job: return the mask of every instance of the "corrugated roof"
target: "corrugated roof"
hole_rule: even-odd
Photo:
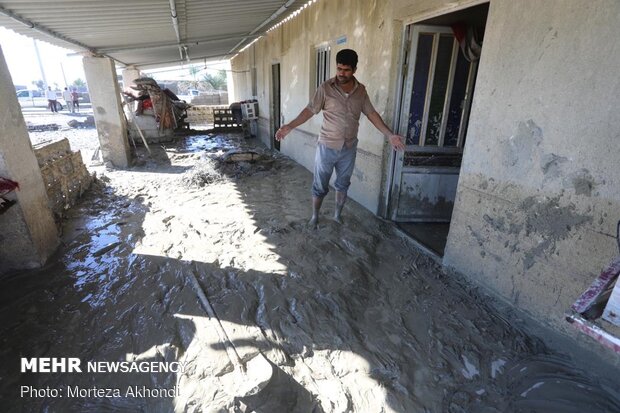
[[[182,62],[179,46],[184,46],[191,60],[218,59],[231,56],[255,38],[305,4],[307,0],[90,0],[15,0],[0,2],[0,25],[21,34],[76,51],[89,51],[109,56],[122,64],[146,67],[168,63],[173,64]],[[171,12],[171,2],[176,10],[180,43],[177,39]],[[278,11],[283,12],[265,24]]]

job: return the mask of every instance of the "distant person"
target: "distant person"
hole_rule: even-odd
[[[65,87],[63,92],[62,94],[65,101],[67,105],[68,110],[72,113],[74,113],[72,95],[70,91],[69,91],[67,87]]]
[[[341,213],[346,200],[356,158],[360,113],[364,113],[371,123],[384,135],[395,150],[403,151],[405,146],[403,137],[392,132],[372,105],[364,85],[358,82],[354,75],[357,69],[358,57],[357,53],[349,48],[336,53],[336,75],[319,86],[310,102],[295,119],[281,127],[276,133],[276,139],[281,141],[293,130],[323,110],[323,120],[317,145],[312,190],[313,202],[313,213],[309,224],[313,229],[317,227],[320,209],[324,198],[328,192],[330,178],[335,169],[336,208],[333,219],[341,224]]]
[[[74,114],[76,111],[79,112],[79,95],[76,89],[74,88],[71,93],[73,109]]]
[[[48,106],[51,110],[53,112],[57,112],[57,99],[56,92],[51,89],[51,86],[48,86],[48,90],[46,92],[46,96],[48,100]]]

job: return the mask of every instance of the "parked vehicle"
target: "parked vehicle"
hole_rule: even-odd
[[[21,107],[48,107],[48,101],[46,97],[44,92],[38,90],[30,89],[24,89],[16,92],[17,96],[19,102]],[[63,105],[64,101],[60,95],[56,102],[56,109],[59,111],[63,109]]]
[[[177,97],[181,100],[190,103],[195,97],[199,96],[201,92],[199,90],[195,89],[188,89],[185,93],[179,94],[177,94]]]

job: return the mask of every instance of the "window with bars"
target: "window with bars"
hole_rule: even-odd
[[[317,88],[324,82],[329,79],[330,75],[330,45],[323,45],[315,49],[315,62],[316,60],[315,69],[315,87]]]

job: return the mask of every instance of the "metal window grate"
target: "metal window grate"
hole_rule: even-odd
[[[329,45],[327,45],[316,48],[316,56],[315,85],[317,88],[324,82],[329,79],[330,75],[329,71],[330,65],[330,51],[331,49]]]

